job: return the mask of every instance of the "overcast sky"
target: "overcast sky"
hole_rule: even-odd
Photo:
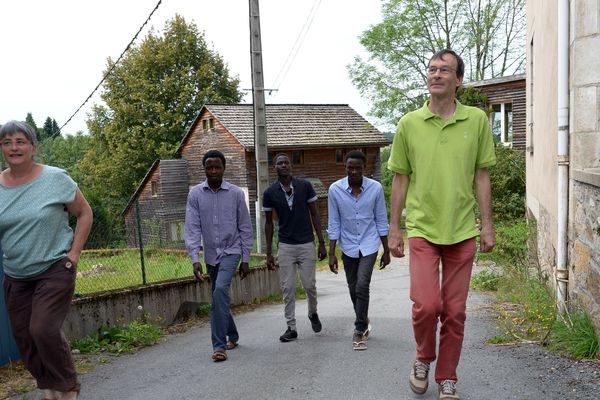
[[[101,80],[108,56],[117,59],[159,0],[105,0],[101,1],[79,0],[1,0],[0,45],[1,49],[0,74],[0,124],[12,119],[23,120],[30,111],[39,127],[48,116],[55,118],[61,127]],[[356,55],[364,54],[358,38],[362,32],[381,21],[381,0],[260,0],[261,26],[265,88],[279,87],[279,91],[266,96],[266,103],[347,103],[371,122],[377,123],[366,115],[371,106],[352,85],[346,67]],[[151,25],[161,31],[166,21],[179,12],[188,22],[193,21],[228,64],[231,74],[239,76],[242,88],[251,88],[248,0],[164,0],[136,42],[144,37]],[[102,102],[97,94],[64,129],[63,133],[87,132],[85,121],[92,104]],[[288,56],[315,7],[311,24],[292,63]],[[245,101],[250,102],[252,96],[247,94]],[[282,75],[287,64],[287,74]]]

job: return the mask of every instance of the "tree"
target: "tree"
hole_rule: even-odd
[[[50,118],[52,117],[47,117],[44,124],[42,129],[43,133],[40,134],[40,141],[42,141],[48,138],[53,138],[61,135],[60,130],[58,124],[55,119]]]
[[[394,126],[401,115],[422,105],[426,95],[426,67],[432,54],[445,48],[451,48],[463,57],[466,65],[465,80],[470,81],[502,76],[522,71],[524,66],[525,0],[386,0],[382,7],[383,21],[364,32],[359,40],[369,54],[368,60],[358,56],[348,67],[351,79],[362,94],[372,100],[373,104],[370,114]]]
[[[106,105],[95,105],[87,122],[92,142],[91,148],[81,163],[88,172],[84,182],[103,198],[128,199],[156,158],[172,158],[186,130],[193,121],[202,105],[209,102],[231,103],[240,101],[242,94],[239,88],[239,79],[230,77],[228,69],[221,56],[207,45],[203,35],[193,23],[187,24],[183,17],[177,15],[166,23],[162,34],[151,31],[138,46],[133,46],[118,64],[108,59],[106,72],[112,70],[105,80],[101,97]]]
[[[76,182],[81,183],[86,175],[81,169],[79,163],[90,149],[91,143],[91,139],[88,135],[84,135],[81,131],[75,135],[71,135],[50,137],[40,142],[38,150],[38,157],[42,163],[60,168],[65,169]]]

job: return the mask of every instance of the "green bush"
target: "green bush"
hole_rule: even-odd
[[[525,278],[527,276],[528,254],[527,242],[529,230],[527,221],[523,218],[514,220],[510,223],[502,222],[495,224],[496,238],[496,244],[491,253],[478,253],[478,260],[492,260],[502,267],[502,275],[508,274],[517,279]]]
[[[113,353],[130,353],[140,348],[150,346],[158,342],[163,333],[159,327],[147,322],[138,321],[134,321],[127,325],[108,327],[102,327],[97,334],[82,339],[71,341],[71,347],[78,350],[82,353],[91,353],[101,351],[107,351]]]
[[[523,155],[517,151],[498,142],[495,147],[497,160],[497,164],[489,169],[492,188],[492,205],[494,216],[496,221],[511,221],[525,216],[525,160]]]

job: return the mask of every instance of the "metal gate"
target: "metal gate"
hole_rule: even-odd
[[[0,284],[0,366],[4,365],[12,361],[19,359],[20,357],[18,350],[13,337],[4,301],[3,286]],[[2,264],[3,254],[0,247],[0,283],[3,281],[3,268]]]

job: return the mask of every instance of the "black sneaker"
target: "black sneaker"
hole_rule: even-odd
[[[286,331],[283,335],[280,336],[280,341],[283,342],[289,342],[297,339],[298,335],[296,330],[292,330],[289,326]]]
[[[319,332],[322,330],[322,325],[320,321],[317,313],[313,313],[315,314],[309,315],[309,319],[311,322],[312,327],[313,331],[318,333]]]

